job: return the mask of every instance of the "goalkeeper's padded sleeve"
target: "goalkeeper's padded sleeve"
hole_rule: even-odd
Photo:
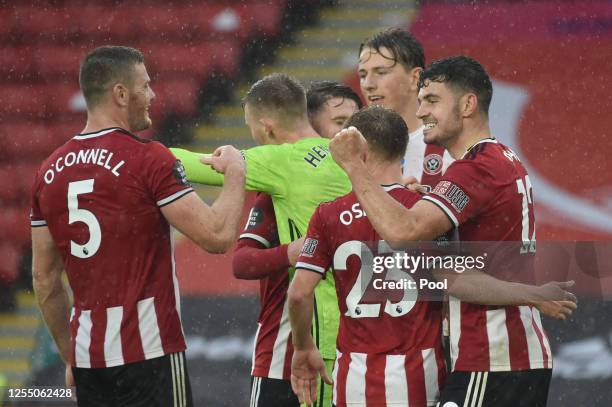
[[[197,153],[178,148],[170,148],[171,151],[177,159],[181,161],[185,169],[186,175],[189,182],[197,183],[206,185],[217,186],[222,186],[224,181],[224,176],[216,171],[211,167],[200,162],[200,158],[206,154]]]

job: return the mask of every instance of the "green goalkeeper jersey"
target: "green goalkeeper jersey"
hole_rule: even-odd
[[[333,200],[351,191],[351,184],[346,174],[334,161],[329,150],[329,139],[316,137],[302,139],[292,144],[258,146],[244,151],[246,163],[246,189],[268,193],[272,197],[280,242],[289,243],[303,236],[306,232],[310,218],[320,203]],[[331,273],[327,273],[326,278],[319,283],[315,291],[315,312],[313,324],[314,337],[324,358],[334,360],[339,318],[339,312],[334,281]],[[199,161],[202,154],[172,148],[174,155],[182,161],[189,181],[208,185],[223,185],[223,176]],[[289,273],[293,277],[294,269],[290,268]]]

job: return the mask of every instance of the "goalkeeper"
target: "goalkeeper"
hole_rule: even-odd
[[[259,146],[243,151],[247,166],[246,189],[267,193],[272,199],[280,243],[287,244],[300,238],[306,230],[311,216],[319,203],[332,200],[349,192],[351,188],[348,178],[332,159],[328,148],[330,140],[319,137],[308,122],[305,90],[295,79],[283,74],[272,74],[255,83],[244,98],[245,120],[254,140]],[[330,374],[335,357],[335,346],[339,320],[339,314],[333,277],[329,272],[326,278],[315,290],[315,305],[312,331],[314,340],[321,352]],[[210,157],[180,149],[171,149],[175,156],[183,162],[189,181],[209,185],[223,185],[223,176],[215,171],[216,155]],[[331,406],[331,386],[320,386],[321,391],[317,406]],[[289,278],[293,277],[294,269],[289,267]],[[214,168],[202,164],[202,159]]]

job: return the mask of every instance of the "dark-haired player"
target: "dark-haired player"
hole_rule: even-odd
[[[363,103],[357,94],[349,86],[333,81],[318,81],[311,84],[307,92],[307,110],[310,123],[317,133],[323,137],[331,139],[334,135],[342,129],[345,122],[356,112],[363,107]]]
[[[366,142],[356,129],[342,132],[332,140],[331,147],[334,158],[348,173],[359,201],[379,235],[395,247],[409,241],[429,240],[456,228],[461,242],[480,241],[490,242],[489,250],[496,255],[487,267],[487,273],[506,280],[520,272],[524,275],[533,275],[535,247],[535,222],[532,187],[527,172],[514,152],[491,136],[488,121],[488,112],[492,94],[492,86],[488,74],[477,61],[462,55],[434,62],[421,74],[418,97],[420,104],[417,115],[423,121],[425,142],[445,147],[455,159],[431,193],[408,210],[388,196],[373,177],[363,159],[366,149]],[[545,406],[551,377],[552,357],[549,342],[543,329],[538,309],[532,305],[489,306],[470,303],[450,298],[450,333],[452,369],[441,396],[440,406]]]
[[[174,265],[172,227],[176,228],[207,251],[224,253],[234,241],[244,200],[244,162],[239,152],[228,145],[219,150],[217,168],[225,173],[226,183],[221,195],[211,207],[202,202],[187,183],[182,165],[163,145],[138,138],[134,133],[146,129],[152,124],[147,112],[154,96],[141,51],[129,47],[106,46],[90,51],[81,65],[79,82],[87,103],[88,118],[84,130],[52,153],[41,165],[33,186],[31,219],[33,254],[33,286],[44,319],[67,366],[68,386],[75,380],[78,403],[83,406],[193,406],[184,352],[186,347],[181,323],[179,289]],[[72,312],[61,276],[65,269],[74,297]]]
[[[382,105],[395,111],[401,115],[410,130],[409,142],[403,162],[403,177],[414,177],[414,180],[430,189],[434,187],[452,160],[451,156],[441,147],[427,142],[423,134],[424,127],[421,119],[417,117],[418,102],[417,97],[419,77],[425,66],[425,55],[422,45],[410,32],[396,28],[378,32],[360,45],[358,72],[361,90],[367,105]]]
[[[435,405],[445,374],[441,337],[442,305],[440,301],[423,301],[414,288],[396,290],[392,295],[383,289],[375,295],[367,294],[381,288],[373,279],[398,280],[408,277],[408,273],[391,271],[374,276],[371,261],[373,253],[379,255],[392,252],[387,244],[381,240],[369,221],[369,214],[361,207],[356,195],[352,192],[331,202],[321,204],[311,219],[303,249],[296,265],[296,274],[289,289],[289,311],[293,334],[294,353],[292,367],[292,386],[300,400],[308,404],[316,393],[318,372],[325,377],[322,360],[311,337],[309,327],[314,290],[329,267],[333,270],[341,316],[337,342],[337,357],[334,369],[333,402],[335,406],[401,406],[422,407]],[[401,160],[406,149],[408,130],[402,117],[393,111],[379,106],[370,106],[353,115],[345,125],[359,128],[367,141],[367,148],[362,152],[371,176],[388,197],[402,206],[409,207],[419,201],[421,195],[402,186]]]

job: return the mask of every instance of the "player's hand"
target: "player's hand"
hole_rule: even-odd
[[[577,299],[575,295],[567,290],[575,285],[574,281],[559,282],[555,281],[553,281],[540,285],[537,289],[537,300],[546,301],[568,301],[572,302],[577,303]]]
[[[352,126],[338,132],[332,139],[330,143],[330,150],[336,163],[348,173],[353,166],[365,163],[365,157],[367,149],[367,142],[359,130]]]
[[[305,238],[305,236],[302,237],[290,243],[288,246],[287,252],[289,261],[292,266],[296,266],[295,265],[300,254],[302,249]]]
[[[318,377],[320,375],[324,382],[331,385],[332,381],[328,376],[325,365],[320,353],[316,347],[304,350],[294,350],[291,369],[291,383],[292,389],[299,399],[300,404],[305,404],[309,406],[317,400],[317,393]]]
[[[408,188],[409,190],[422,193],[427,193],[428,191],[427,187],[419,183],[416,177],[412,176],[407,176],[402,178],[402,184]]]
[[[232,146],[228,145],[216,148],[212,155],[205,155],[200,160],[204,165],[209,165],[218,172],[223,174],[227,173],[229,169],[243,173],[244,173],[246,169],[244,159],[241,152]]]
[[[561,320],[565,320],[571,315],[573,311],[577,309],[577,304],[572,301],[544,301],[536,304],[537,309],[544,315],[552,318]]]

